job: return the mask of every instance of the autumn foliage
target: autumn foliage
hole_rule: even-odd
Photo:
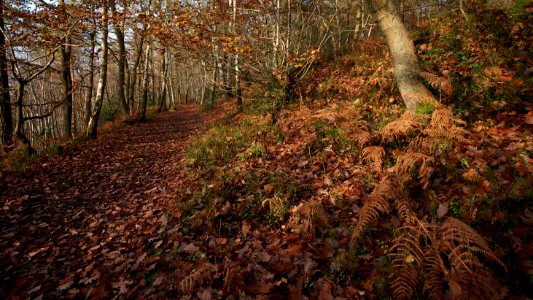
[[[533,159],[531,86],[530,13],[514,14],[497,11],[476,11],[477,0],[464,7],[469,21],[457,10],[419,24],[412,33],[424,72],[418,74],[439,100],[439,104],[421,107],[416,113],[406,111],[394,82],[390,55],[381,38],[372,37],[354,45],[352,52],[329,55],[315,51],[289,61],[299,75],[287,99],[283,85],[289,73],[255,74],[243,91],[245,110],[238,112],[232,94],[227,102],[221,96],[213,107],[202,112],[196,105],[176,105],[176,112],[165,112],[140,123],[131,118],[106,132],[99,141],[84,141],[35,161],[28,169],[11,170],[0,177],[0,195],[2,203],[0,246],[0,299],[51,298],[302,299],[513,299],[532,298]],[[209,44],[213,37],[191,35],[187,44],[195,52]],[[192,32],[209,23],[188,24],[185,20],[196,11],[181,10],[175,19]],[[229,54],[238,51],[234,35],[215,37]],[[165,40],[176,36],[157,21],[150,31]],[[242,48],[241,57],[253,57],[255,49]],[[11,163],[15,154],[8,155],[3,164]],[[231,8],[219,3],[222,11]]]

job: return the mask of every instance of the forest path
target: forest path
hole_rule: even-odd
[[[71,297],[108,298],[112,295],[154,294],[154,290],[142,292],[144,279],[153,280],[148,276],[161,257],[153,258],[150,254],[161,246],[160,234],[166,223],[167,208],[175,205],[174,196],[180,190],[179,180],[186,144],[201,127],[204,118],[193,105],[179,106],[176,112],[166,112],[149,122],[123,127],[96,140],[85,143],[79,150],[65,153],[46,162],[22,178],[10,178],[3,184],[8,188],[0,192],[2,208],[0,215],[0,299],[42,297],[46,298]],[[153,289],[152,282],[144,287]],[[136,287],[132,291],[132,282]]]

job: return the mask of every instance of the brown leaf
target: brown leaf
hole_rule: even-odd
[[[74,278],[73,276],[69,276],[61,281],[60,284],[57,289],[58,291],[62,291],[67,289],[71,287],[74,282]]]
[[[442,218],[447,214],[449,209],[447,204],[439,204],[439,206],[437,210],[437,214],[438,218]]]
[[[242,233],[244,237],[245,235],[245,237],[250,233],[251,227],[250,223],[247,221],[243,221],[242,228]]]

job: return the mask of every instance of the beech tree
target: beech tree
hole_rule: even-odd
[[[86,132],[86,138],[91,139],[96,139],[98,124],[103,102],[107,81],[108,57],[109,48],[108,47],[108,34],[109,30],[108,25],[109,21],[108,10],[109,5],[107,0],[103,0],[102,2],[101,41],[101,50],[100,71],[97,89],[96,97]]]
[[[409,34],[397,12],[393,1],[389,0],[370,0],[375,11],[375,15],[380,27],[384,34],[393,59],[395,79],[401,94],[401,96],[408,110],[416,112],[420,105],[427,104],[435,106],[439,103],[429,90],[423,83],[420,76],[420,69],[414,46]]]

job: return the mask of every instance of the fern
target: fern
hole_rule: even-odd
[[[506,268],[501,261],[496,257],[482,236],[479,235],[476,231],[466,224],[459,220],[454,218],[449,218],[440,226],[441,242],[441,251],[446,251],[452,253],[460,252],[456,255],[460,260],[461,254],[465,252],[479,254],[490,259],[500,265],[504,269]],[[464,265],[469,262],[465,262]]]
[[[375,173],[381,173],[382,169],[383,162],[383,158],[385,155],[385,151],[383,147],[377,146],[370,146],[372,147],[367,147],[363,149],[362,154],[362,159],[363,163],[369,165],[371,171]]]
[[[349,135],[351,139],[353,139],[359,147],[364,147],[369,144],[372,138],[372,136],[368,131],[360,129],[357,129],[357,130]]]
[[[490,259],[505,268],[492,251],[484,239],[469,226],[455,218],[449,218],[441,225],[432,227],[414,217],[410,220],[411,224],[402,228],[399,235],[395,240],[390,256],[393,262],[391,274],[391,286],[396,299],[410,299],[420,283],[420,278],[423,278],[423,290],[430,299],[443,299],[445,286],[448,286],[454,299],[497,299],[505,296],[506,291],[483,265],[477,256],[481,256]],[[403,201],[398,201],[398,205],[405,205]]]
[[[403,227],[400,231],[399,236],[395,239],[392,247],[390,256],[392,259],[392,268],[390,277],[391,281],[391,285],[395,299],[412,299],[419,284],[421,277],[421,272],[424,262],[424,253],[422,249],[423,245],[421,242],[427,240],[427,229],[424,223],[417,220],[412,225]]]
[[[428,72],[421,72],[422,77],[427,80],[428,83],[434,88],[438,90],[442,93],[442,92],[447,96],[451,96],[453,91],[452,85],[451,84],[449,80],[445,77],[441,77]]]
[[[380,214],[388,214],[390,210],[389,200],[402,196],[402,192],[403,190],[400,182],[396,179],[392,177],[386,177],[377,185],[366,201],[359,214],[359,219],[351,238],[351,245],[355,245],[359,239],[363,236],[365,230],[368,226],[377,222]]]
[[[444,263],[441,257],[438,243],[433,243],[424,256],[424,268],[425,276],[424,287],[424,291],[429,295],[430,299],[443,299],[444,293],[444,280],[443,278],[446,272],[447,272],[444,266]]]
[[[212,281],[212,272],[216,269],[213,265],[209,263],[204,263],[198,268],[193,270],[193,271],[190,275],[186,277],[180,282],[178,287],[181,292],[185,294],[191,294],[197,286]]]
[[[402,178],[408,178],[411,173],[416,171],[418,173],[418,177],[424,185],[424,190],[429,183],[430,176],[431,176],[434,170],[433,165],[434,158],[421,153],[407,152],[399,156],[393,170]]]
[[[388,124],[378,131],[376,135],[380,136],[382,140],[386,142],[390,142],[404,138],[409,136],[415,133],[420,131],[422,127],[420,120],[423,117],[411,112],[407,111],[398,119]]]
[[[409,225],[413,225],[414,221],[417,219],[416,214],[412,211],[411,206],[407,199],[403,197],[398,197],[395,202],[395,206],[397,210],[399,218],[402,223],[402,224]]]

